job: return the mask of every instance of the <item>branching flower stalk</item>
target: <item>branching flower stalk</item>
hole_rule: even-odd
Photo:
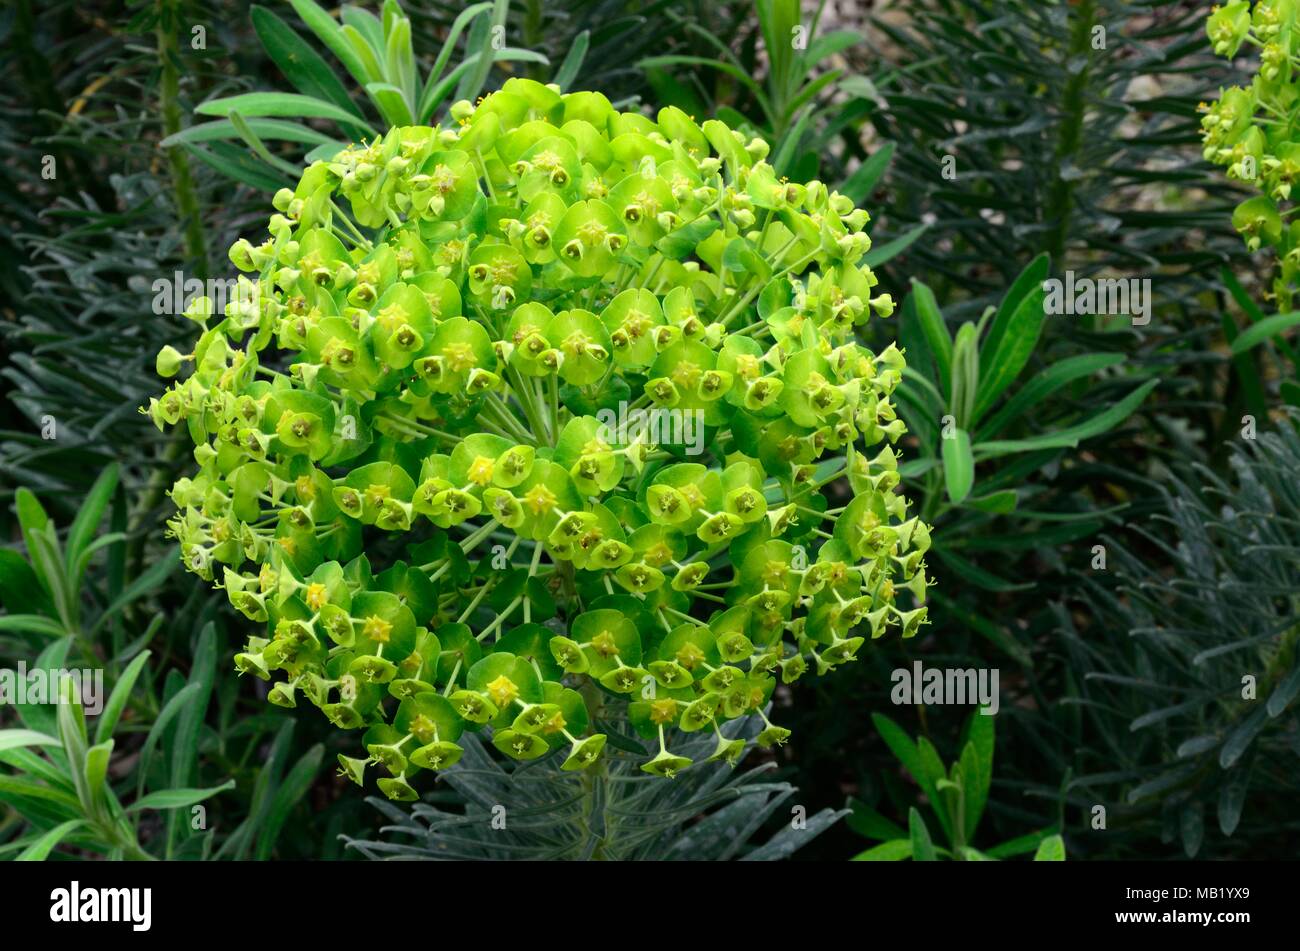
[[[342,729],[361,730],[365,757],[339,757],[342,772],[360,784],[373,764],[390,799],[415,800],[414,775],[455,765],[463,733],[484,731],[499,752],[521,761],[559,752],[568,771],[598,764],[607,736],[595,730],[594,698],[623,705],[630,724],[658,751],[640,768],[670,778],[693,762],[671,750],[675,737],[757,713],[766,721],[759,745],[783,744],[790,734],[764,713],[776,684],[852,662],[865,640],[895,630],[910,638],[926,620],[928,526],[907,511],[892,446],[905,430],[889,401],[905,364],[896,346],[874,355],[855,341],[855,328],[894,307],[865,263],[867,212],[819,182],[788,183],[766,162],[767,144],[667,107],[654,118],[616,111],[605,97],[516,78],[478,104],[456,103],[453,127],[401,127],[310,166],[295,189],[277,193],[267,241],[232,246],[243,293],[217,316],[202,298],[187,313],[205,329],[190,354],[166,347],[157,361],[164,377],[193,369],[147,408],[158,426],[186,425],[199,469],[171,490],[179,514],[169,523],[188,569],[224,588],[234,608],[268,628],[234,657],[239,671],[271,680],[270,701],[292,707],[303,696]],[[746,742],[719,733],[713,759],[738,761]]]

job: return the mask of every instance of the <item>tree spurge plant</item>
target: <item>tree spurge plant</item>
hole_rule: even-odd
[[[1300,220],[1286,221],[1295,206],[1280,211],[1280,206],[1291,202],[1293,189],[1300,179],[1300,131],[1295,126],[1300,78],[1296,72],[1300,61],[1300,7],[1292,0],[1261,0],[1253,6],[1244,0],[1215,8],[1207,22],[1207,32],[1216,54],[1232,59],[1245,43],[1259,48],[1258,67],[1248,86],[1232,86],[1222,91],[1217,102],[1200,106],[1204,159],[1226,167],[1228,177],[1257,187],[1263,194],[1242,202],[1234,211],[1233,222],[1252,252],[1265,245],[1276,250],[1282,262],[1272,290],[1282,309],[1290,309],[1300,271]]]
[[[719,723],[755,713],[765,721],[758,744],[784,743],[789,734],[765,715],[776,683],[851,662],[867,636],[914,635],[925,619],[927,526],[907,513],[892,445],[905,430],[889,402],[905,363],[894,345],[876,356],[854,341],[854,327],[893,308],[865,264],[867,213],[822,184],[780,181],[764,160],[767,144],[668,107],[652,118],[616,111],[605,97],[514,78],[478,104],[457,103],[454,128],[404,127],[308,167],[296,188],[276,194],[268,241],[231,248],[242,291],[214,324],[210,300],[197,299],[188,314],[207,327],[191,355],[165,348],[158,363],[165,376],[192,362],[193,372],[148,406],[157,425],[187,424],[200,470],[171,490],[180,511],[170,524],[189,569],[225,588],[234,607],[269,628],[234,658],[239,671],[276,681],[269,700],[288,707],[304,696],[340,728],[364,730],[365,758],[340,757],[343,773],[360,783],[370,763],[390,773],[378,785],[391,799],[414,799],[413,774],[456,764],[462,732],[484,730],[507,757],[529,760],[560,749],[566,770],[595,765],[607,736],[593,729],[615,707],[659,750],[641,769],[670,778],[692,762],[670,750],[671,730],[716,732],[716,759],[738,760],[745,741],[725,738]],[[689,447],[673,437],[698,422],[707,438]]]

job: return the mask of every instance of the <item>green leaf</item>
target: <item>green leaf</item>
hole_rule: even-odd
[[[440,96],[435,96],[435,91],[443,81],[442,74],[455,50],[456,42],[465,28],[472,20],[493,7],[492,2],[481,2],[465,8],[454,20],[438,57],[426,80],[425,86],[419,101],[419,119],[421,123],[428,123],[436,106],[451,88],[452,83],[445,83],[446,88]],[[464,72],[471,68],[466,65],[470,60],[477,61],[480,53],[470,53],[460,67]]]
[[[1250,769],[1248,765],[1234,769],[1220,791],[1217,814],[1220,828],[1225,836],[1232,836],[1239,822],[1249,786],[1250,776]]]
[[[89,491],[76,516],[67,536],[65,559],[69,577],[76,577],[75,567],[83,550],[89,543],[102,518],[108,503],[118,483],[119,471],[115,462],[105,468]]]
[[[977,458],[991,458],[1009,454],[1052,448],[1074,448],[1082,441],[1110,430],[1128,418],[1158,384],[1159,380],[1151,379],[1144,383],[1123,399],[1106,410],[1086,421],[1056,432],[1021,440],[993,441],[980,443],[975,446],[974,453]]]
[[[363,85],[371,79],[361,61],[345,39],[341,28],[335,19],[312,0],[289,0],[300,18],[331,51],[359,84]]]
[[[219,786],[204,789],[192,788],[180,788],[164,790],[144,796],[127,807],[126,812],[130,813],[147,809],[156,810],[167,810],[187,807],[203,801],[217,794],[235,787],[236,782],[232,779]]]
[[[1034,582],[1016,583],[1005,580],[958,555],[949,548],[937,547],[932,549],[942,563],[958,576],[976,587],[992,592],[1004,592],[1030,589],[1034,587]]]
[[[303,125],[278,119],[245,117],[245,123],[263,140],[278,140],[317,145],[329,144],[338,141]],[[227,141],[239,139],[240,133],[229,119],[219,119],[192,126],[162,140],[159,144],[164,147],[188,143],[192,144],[214,141]],[[339,148],[343,147],[342,143],[338,143]]]
[[[913,843],[907,839],[899,839],[883,843],[861,853],[854,857],[851,861],[897,861],[910,858],[912,854]]]
[[[936,772],[932,747],[926,742],[927,749],[912,741],[902,729],[890,719],[880,714],[872,714],[872,721],[881,737],[894,755],[922,789],[930,803],[934,806],[946,833],[949,831],[946,816],[942,809],[936,783],[937,778],[942,775],[942,767],[940,763]]]
[[[270,858],[277,838],[290,813],[314,782],[324,753],[324,747],[317,743],[295,764],[279,787],[272,801],[264,824],[258,836],[256,855],[257,860],[266,860]]]
[[[49,704],[40,704],[28,702],[14,705],[14,709],[25,726],[38,732],[53,735],[58,733],[57,708]],[[29,665],[29,672],[38,669],[48,671],[57,669],[65,666],[68,652],[74,641],[74,635],[67,634],[46,646],[33,664]]]
[[[1261,707],[1255,710],[1229,733],[1220,751],[1219,764],[1224,769],[1230,769],[1248,748],[1265,724],[1267,717],[1267,710]]]
[[[853,199],[853,204],[860,205],[867,200],[885,172],[889,170],[889,163],[893,161],[895,146],[893,142],[886,142],[879,148],[864,162],[857,169],[840,188],[841,193]]]
[[[169,577],[179,563],[178,548],[174,545],[170,550],[164,552],[154,564],[119,594],[98,619],[92,629],[92,633],[98,631],[102,624],[123,608],[154,589]]]
[[[69,633],[60,623],[41,615],[23,614],[0,616],[0,631],[10,630],[33,633],[49,637],[60,637]]]
[[[944,611],[973,631],[983,636],[1026,668],[1032,667],[1032,658],[1027,650],[995,623],[982,615],[966,609],[937,591],[932,590],[929,594]]]
[[[719,223],[711,217],[703,217],[671,232],[658,240],[655,246],[665,257],[675,260],[681,260],[692,254],[697,246],[706,238],[719,228]]]
[[[360,120],[363,116],[349,96],[347,90],[327,63],[280,17],[265,7],[254,5],[251,9],[251,22],[263,46],[272,60],[293,86],[306,96],[331,102]]]
[[[508,0],[495,0],[491,18],[486,17],[475,20],[467,38],[466,52],[480,54],[474,68],[466,72],[457,88],[456,99],[475,100],[482,90],[498,53],[495,47],[494,27],[505,28],[508,11]]]
[[[274,155],[270,151],[253,130],[246,119],[237,111],[232,111],[229,116],[229,120],[239,135],[255,155],[265,163],[291,177],[296,176],[299,172],[299,168],[291,163]]]
[[[0,801],[11,796],[18,796],[50,803],[60,808],[57,816],[74,816],[82,813],[82,806],[79,800],[61,789],[53,788],[21,778],[0,775]]]
[[[960,326],[953,342],[950,407],[951,412],[959,426],[968,427],[974,416],[974,409],[980,378],[979,353],[977,343],[979,328],[975,323],[967,321]]]
[[[345,25],[344,30],[350,28],[356,31],[376,53],[382,52],[384,42],[384,26],[380,19],[368,11],[360,7],[352,5],[345,5],[340,8],[340,14]]]
[[[262,191],[273,192],[291,183],[284,176],[275,174],[267,170],[264,164],[247,154],[246,150],[238,148],[227,142],[213,142],[210,148],[202,148],[185,142],[181,146],[191,155],[230,179],[243,183]]]
[[[258,92],[227,97],[202,103],[195,110],[197,114],[227,117],[233,111],[247,117],[305,117],[333,119],[341,124],[359,124],[363,131],[372,136],[377,134],[374,129],[347,111],[329,102],[305,95],[276,92]]]
[[[951,392],[952,360],[953,342],[933,293],[924,283],[914,279],[912,283],[916,314],[929,352],[934,361],[939,378],[940,387],[945,396]]]
[[[915,807],[910,807],[909,812],[909,831],[912,857],[914,861],[937,861],[937,856],[928,830],[920,813]]]
[[[101,743],[111,737],[140,672],[150,656],[150,652],[146,650],[135,657],[115,685],[96,724],[95,741]]]
[[[106,808],[109,792],[107,788],[107,772],[115,742],[110,739],[87,748],[85,755],[85,769],[86,787],[90,798],[86,805],[88,815],[102,814]]]
[[[16,550],[0,547],[0,603],[12,614],[28,614],[53,613],[53,608],[43,590],[31,565]]]
[[[162,739],[168,727],[177,714],[195,700],[201,689],[201,685],[197,683],[190,683],[181,689],[166,702],[151,728],[141,749],[138,768],[139,782],[138,790],[142,790],[154,749]]]
[[[574,39],[565,58],[553,77],[552,82],[559,86],[562,91],[570,91],[570,86],[576,78],[588,51],[590,44],[590,30],[583,30]]]
[[[871,807],[856,799],[851,799],[849,804],[852,810],[845,823],[860,835],[870,839],[886,840],[907,837],[906,831]]]
[[[390,126],[404,126],[413,124],[413,119],[401,90],[397,87],[387,83],[370,83],[365,87],[368,94]]]
[[[1003,345],[1004,339],[1011,327],[1013,315],[1020,307],[1024,299],[1034,291],[1044,292],[1043,286],[1050,269],[1050,256],[1045,252],[1036,257],[1020,273],[1001,301],[985,338],[981,354],[982,362],[988,362]]]
[[[899,237],[885,244],[878,246],[874,245],[865,255],[862,263],[872,268],[879,267],[901,254],[921,237],[929,228],[929,224],[921,224]]]
[[[50,746],[57,747],[62,745],[59,739],[37,731],[16,728],[0,730],[0,750],[34,746]]]
[[[1066,856],[1063,838],[1058,834],[1044,839],[1038,848],[1034,856],[1034,861],[1065,861]]]
[[[188,786],[192,780],[197,761],[199,739],[212,690],[216,664],[216,636],[214,624],[210,621],[200,631],[193,655],[194,659],[187,686],[199,686],[194,701],[186,705],[179,714],[176,726],[169,739],[170,748],[169,787],[176,788]],[[173,813],[168,821],[166,856],[171,859],[181,827],[180,816]]]
[[[1015,510],[1018,502],[1018,495],[1016,491],[1011,489],[1006,489],[975,498],[968,499],[966,503],[967,507],[991,514],[1009,514]]]
[[[1104,369],[1121,364],[1125,361],[1124,355],[1117,353],[1096,353],[1081,355],[1061,360],[1029,379],[977,432],[977,442],[987,439],[1027,411],[1041,407],[1050,396],[1074,380],[1090,376]]]
[[[1033,851],[1047,838],[1055,834],[1055,827],[1048,827],[1007,841],[993,848],[987,850],[987,855],[994,859],[1003,859]]]
[[[84,825],[84,821],[80,819],[74,819],[63,823],[47,831],[15,857],[15,861],[44,861],[53,849],[67,836]]]
[[[969,494],[974,482],[974,462],[969,437],[965,430],[956,427],[950,436],[945,436],[942,440],[942,454],[946,489],[949,498],[954,505],[960,505]]]
[[[1031,357],[1039,339],[1045,319],[1044,306],[1045,293],[1041,284],[1027,293],[1009,316],[1005,317],[999,312],[995,318],[980,354],[981,373],[971,421],[972,426],[990,408],[997,399],[1017,378]],[[996,347],[989,347],[988,342],[997,333],[999,342]]]
[[[386,73],[390,82],[400,90],[408,115],[414,107],[416,95],[416,70],[412,45],[410,20],[404,16],[393,19],[389,29],[389,5],[385,6],[386,26],[385,59]]]
[[[967,780],[965,787],[965,812],[967,839],[973,839],[987,802],[992,777],[995,740],[995,717],[977,712],[970,718],[967,741],[962,754],[963,773]]]
[[[663,55],[643,59],[636,64],[638,69],[650,69],[664,67],[705,66],[722,72],[734,79],[747,88],[770,119],[774,118],[769,100],[762,88],[751,75],[739,66],[719,60],[706,57],[686,55]]]
[[[36,496],[28,488],[22,487],[15,492],[15,506],[20,525],[25,535],[29,536],[36,532],[44,530],[49,523],[49,518]],[[29,547],[31,543],[29,537],[28,541]]]
[[[1238,355],[1278,335],[1291,327],[1300,325],[1300,310],[1267,317],[1243,330],[1231,344],[1232,355]]]

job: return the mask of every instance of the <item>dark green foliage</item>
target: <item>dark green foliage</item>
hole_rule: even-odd
[[[797,802],[793,785],[761,778],[772,763],[738,771],[722,762],[697,766],[667,784],[638,770],[644,755],[632,753],[640,743],[624,724],[600,723],[610,736],[605,765],[593,773],[561,773],[556,756],[526,763],[505,764],[489,755],[475,735],[466,736],[464,758],[442,775],[462,808],[422,804],[406,809],[376,797],[367,800],[391,820],[379,841],[348,840],[348,845],[370,858],[451,860],[458,859],[741,860],[766,861],[786,859],[848,812],[824,809],[814,814]],[[694,759],[704,760],[716,745],[712,735],[689,734],[674,740],[673,748]],[[752,717],[727,727],[725,736],[752,739],[763,728],[760,718]],[[760,842],[751,841],[768,822],[780,830]]]
[[[1219,474],[1199,465],[1159,490],[1166,508],[1127,538],[1102,538],[1108,552],[1107,570],[1083,574],[1077,598],[1056,607],[1056,645],[1072,681],[1087,742],[1072,760],[1076,777],[1067,787],[1070,803],[1086,815],[1095,803],[1107,806],[1108,830],[1080,836],[1089,851],[1116,854],[1115,838],[1127,854],[1177,840],[1189,857],[1293,858],[1286,842],[1298,827],[1294,807],[1300,784],[1296,763],[1300,749],[1300,567],[1300,440],[1291,417],[1232,451],[1230,473]]]
[[[877,18],[877,47],[891,62],[875,79],[883,101],[870,118],[880,136],[897,144],[889,213],[909,222],[935,217],[929,241],[915,253],[926,269],[978,297],[1007,285],[1024,261],[1044,250],[1063,268],[1115,268],[1126,273],[1191,272],[1207,269],[1239,249],[1224,229],[1235,191],[1199,159],[1195,106],[1216,87],[1218,74],[1204,38],[1204,10],[1175,0],[1082,0],[1071,4],[1013,0],[926,0],[911,7],[906,27]],[[1206,230],[1220,238],[1212,244],[1199,237]],[[953,156],[949,176],[944,176],[944,156]]]

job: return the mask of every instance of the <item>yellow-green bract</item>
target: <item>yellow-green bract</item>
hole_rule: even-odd
[[[606,738],[596,724],[622,716],[658,750],[641,768],[670,777],[690,763],[668,749],[673,730],[717,732],[717,758],[738,759],[744,744],[721,731],[725,721],[756,714],[766,721],[759,744],[783,743],[790,732],[766,720],[775,684],[851,662],[867,636],[913,635],[925,620],[927,526],[907,513],[892,446],[904,431],[889,401],[904,365],[894,345],[876,356],[855,341],[855,327],[894,308],[865,263],[867,214],[820,182],[788,183],[766,161],[767,145],[669,107],[655,118],[615,111],[605,97],[514,79],[478,104],[457,103],[453,128],[404,127],[307,168],[296,188],[277,193],[267,241],[233,246],[242,291],[214,319],[211,301],[195,301],[189,314],[206,327],[194,351],[159,360],[166,372],[192,362],[192,372],[149,406],[158,425],[185,423],[200,468],[171,491],[179,510],[171,525],[188,568],[224,587],[233,606],[267,629],[234,658],[239,671],[275,681],[269,699],[290,707],[305,697],[341,728],[363,730],[364,757],[341,757],[341,770],[359,783],[373,763],[390,798],[414,799],[413,774],[454,765],[462,732],[487,730],[505,755],[528,760],[557,750],[571,770],[598,764]]]
[[[1297,97],[1300,87],[1295,68],[1300,54],[1300,12],[1294,0],[1262,0],[1252,6],[1243,0],[1215,7],[1205,26],[1216,53],[1231,59],[1244,50],[1258,50],[1258,63],[1250,84],[1222,89],[1218,101],[1200,106],[1204,159],[1226,167],[1229,177],[1257,187],[1263,193],[1238,204],[1231,219],[1252,252],[1265,245],[1276,249],[1280,265],[1272,288],[1282,311],[1291,311],[1296,280],[1300,275],[1300,220],[1285,220],[1293,210],[1292,189],[1300,178],[1300,132],[1296,129]]]

